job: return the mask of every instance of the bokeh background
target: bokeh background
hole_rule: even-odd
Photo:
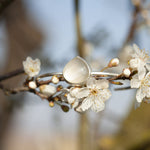
[[[94,71],[99,71],[106,66],[110,59],[114,57],[120,58],[120,66],[107,71],[120,73],[122,68],[126,66],[132,52],[131,44],[135,43],[141,48],[150,49],[150,17],[150,1],[148,0],[80,0],[0,0],[0,74],[4,74],[8,72],[22,67],[22,62],[28,56],[41,59],[42,67],[41,73],[62,71],[66,63],[78,54],[88,61]],[[112,96],[110,100],[106,102],[106,107],[105,111],[98,113],[94,113],[89,111],[85,114],[80,114],[71,109],[68,113],[63,112],[57,105],[50,109],[48,102],[41,99],[35,95],[28,93],[20,93],[16,95],[5,96],[2,90],[0,93],[0,150],[84,150],[146,150],[150,149],[150,106],[147,104],[142,104],[140,108],[135,109],[135,90],[114,91],[115,86],[111,86]],[[22,84],[25,79],[25,74],[2,82],[7,87],[16,87]],[[128,81],[123,84],[129,85]]]

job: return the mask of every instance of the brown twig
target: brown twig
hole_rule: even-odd
[[[115,88],[115,91],[126,90],[131,89],[131,87],[129,86],[127,87]]]
[[[8,79],[21,74],[25,72],[24,71],[22,67],[21,69],[18,69],[14,71],[7,73],[3,75],[0,75],[0,82],[4,80]]]

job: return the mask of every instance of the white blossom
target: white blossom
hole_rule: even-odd
[[[39,74],[40,70],[41,63],[39,59],[37,59],[33,60],[31,57],[27,57],[26,60],[27,61],[23,61],[23,65],[25,73],[30,77],[33,77]]]
[[[105,104],[104,103],[111,95],[110,91],[107,89],[109,86],[108,80],[103,79],[99,80],[97,80],[94,78],[89,78],[87,81],[86,85],[87,87],[71,89],[70,92],[67,97],[69,103],[78,103],[82,101],[81,105],[79,106],[80,110],[84,111],[90,108],[94,111],[97,112],[101,111],[105,108]],[[75,110],[79,110],[78,108]]]
[[[138,46],[135,44],[133,44],[134,54],[133,53],[132,58],[129,62],[130,67],[134,70],[137,70],[138,72],[138,77],[141,81],[142,77],[143,79],[146,73],[146,67],[149,71],[150,69],[150,63],[149,65],[150,61],[150,58],[147,53],[143,50],[140,50]]]
[[[143,101],[141,100],[145,100],[150,98],[150,72],[148,73],[147,74],[142,80],[139,80],[138,75],[134,75],[132,79],[131,80],[131,88],[138,88],[136,95],[137,102],[140,103]]]
[[[55,86],[49,85],[42,85],[38,88],[40,88],[40,92],[48,96],[50,96],[56,93],[56,91],[57,91]]]

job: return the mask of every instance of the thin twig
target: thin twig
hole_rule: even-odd
[[[115,88],[115,91],[124,90],[132,89],[131,88],[131,86],[129,86],[127,87]]]
[[[4,80],[8,79],[21,74],[25,72],[24,71],[22,67],[21,69],[18,69],[14,71],[7,73],[3,75],[0,75],[0,82]]]

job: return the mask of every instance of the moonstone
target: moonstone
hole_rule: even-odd
[[[90,67],[84,59],[78,56],[77,56],[67,63],[63,70],[63,75],[66,81],[70,82],[68,83],[77,84],[84,83],[90,75],[91,73],[91,69]]]

